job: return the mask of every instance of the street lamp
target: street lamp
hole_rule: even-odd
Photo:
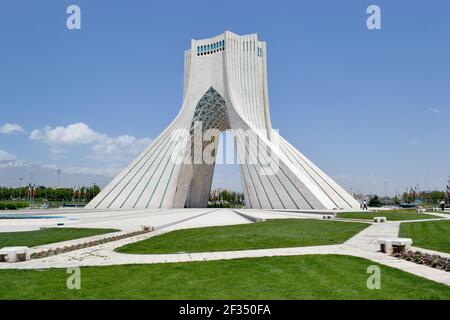
[[[23,178],[19,178],[19,200],[21,200],[21,192],[22,182]]]
[[[384,181],[385,191],[385,206],[387,206],[387,183],[388,182]]]

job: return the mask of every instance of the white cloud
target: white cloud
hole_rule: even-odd
[[[91,153],[88,158],[108,163],[129,161],[138,154],[151,143],[151,139],[147,138],[139,139],[130,135],[122,135],[117,137],[113,137],[97,132],[84,123],[76,123],[63,127],[47,127],[43,129],[33,130],[30,135],[30,140],[38,141],[49,145],[52,157],[55,158],[63,158],[68,148],[83,145],[91,145],[90,149]]]
[[[429,109],[428,107],[427,112],[435,113],[439,113],[442,111],[438,108],[432,107],[430,108]]]
[[[51,145],[53,146],[50,146],[50,152],[51,158],[56,159],[61,159],[65,158],[66,150],[66,149],[60,146],[55,145]]]
[[[97,160],[105,162],[117,162],[123,161],[136,156],[150,144],[152,140],[147,138],[138,139],[132,136],[128,135],[124,135],[112,138],[109,137],[95,144],[92,148],[92,154],[91,158]]]
[[[76,124],[71,124],[66,127],[61,127],[63,126],[53,128],[51,127],[47,127],[43,129],[37,130],[33,130],[30,135],[30,140],[40,141],[50,145],[55,145],[59,146],[72,145],[88,144],[92,143],[101,139],[103,135],[98,133],[93,130],[89,128],[89,126],[83,123],[74,123]]]
[[[3,134],[11,134],[20,133],[24,133],[25,131],[20,125],[16,124],[13,124],[7,123],[2,126],[0,126],[0,133]]]
[[[16,156],[5,151],[1,149],[0,150],[0,161],[5,160],[13,160],[17,159],[17,156]]]
[[[108,177],[114,177],[124,169],[124,165],[119,163],[111,163],[106,166],[98,167],[100,168],[81,166],[74,166],[70,167],[60,166],[54,163],[50,163],[52,164],[47,164],[41,165],[41,167],[54,170],[61,170],[61,172],[68,174],[77,174],[96,175],[100,175]]]
[[[61,168],[57,165],[53,163],[54,164],[42,164],[41,167],[48,169],[57,170]]]
[[[111,165],[106,167],[97,168],[87,167],[70,167],[64,168],[61,170],[65,173],[74,174],[79,174],[100,175],[110,177],[114,177],[124,169],[124,167],[120,165],[114,164]]]

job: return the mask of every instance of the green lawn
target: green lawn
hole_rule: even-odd
[[[393,211],[382,211],[380,212],[350,212],[338,213],[337,216],[339,218],[363,219],[371,220],[375,217],[381,216],[386,217],[388,221],[414,220],[425,219],[432,219],[441,218],[441,217],[428,214],[413,212],[401,211],[397,212]]]
[[[67,290],[66,285],[68,275],[65,269],[25,270],[0,270],[0,300],[11,299],[179,299],[446,299],[450,299],[450,291],[448,287],[387,266],[381,266],[381,290],[370,290],[365,286],[368,278],[367,268],[377,263],[357,257],[329,255],[307,255],[288,257],[252,258],[232,260],[146,265],[135,265],[81,268],[81,290]]]
[[[14,232],[0,233],[0,248],[11,246],[24,246],[31,247],[53,243],[76,239],[120,231],[115,229],[104,229],[82,228],[48,228],[50,229],[22,232]]]
[[[400,236],[403,237],[412,238],[414,246],[450,253],[450,220],[442,220],[438,221],[419,222],[403,223],[400,226]]]
[[[165,253],[225,251],[270,248],[339,244],[366,228],[369,224],[305,219],[278,219],[259,223],[239,225],[201,228],[180,230],[175,231],[142,241],[130,244],[117,249],[118,252],[127,253]]]

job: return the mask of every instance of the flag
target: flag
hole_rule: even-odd
[[[446,188],[447,192],[447,196],[450,197],[450,185],[447,185]]]

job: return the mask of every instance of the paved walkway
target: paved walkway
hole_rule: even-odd
[[[205,209],[198,210],[193,214],[180,216],[172,221],[165,224],[160,224],[155,232],[66,253],[50,257],[12,264],[0,263],[0,269],[30,269],[63,268],[78,266],[96,266],[165,263],[232,259],[258,257],[287,256],[314,254],[332,254],[356,256],[420,276],[430,280],[445,284],[450,286],[450,273],[392,257],[388,255],[378,252],[379,246],[376,239],[398,237],[400,221],[395,221],[377,224],[367,222],[370,226],[341,245],[301,247],[251,250],[216,252],[167,254],[121,254],[114,251],[118,247],[160,235],[175,230],[203,226],[235,224],[251,223],[248,219],[231,210],[223,209]],[[272,212],[244,210],[245,214],[264,219],[283,218],[322,219],[322,215],[306,214],[289,212],[285,213],[279,211]],[[63,246],[94,238],[74,240],[58,244],[54,244],[35,248],[37,250]],[[445,256],[449,256],[445,253],[433,252]],[[416,250],[427,251],[420,248]]]

